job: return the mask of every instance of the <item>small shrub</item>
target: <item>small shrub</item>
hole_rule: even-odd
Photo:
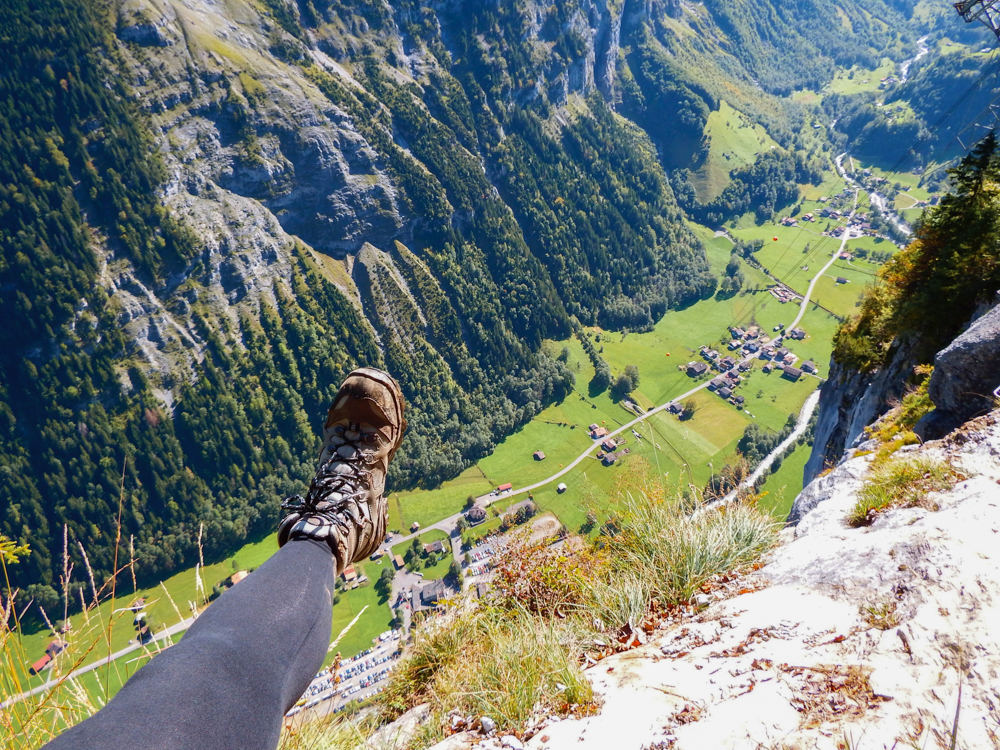
[[[878,461],[874,464],[864,485],[858,494],[858,500],[847,519],[852,526],[869,526],[879,514],[892,507],[913,507],[924,503],[928,492],[945,490],[960,476],[946,463],[936,459],[914,456],[898,456]]]
[[[889,596],[882,599],[863,604],[860,609],[860,613],[866,623],[882,631],[889,630],[899,625],[901,620],[897,612],[897,601]]]

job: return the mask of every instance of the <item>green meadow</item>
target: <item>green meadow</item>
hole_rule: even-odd
[[[701,166],[692,173],[691,182],[701,202],[706,203],[718,197],[729,183],[731,171],[752,165],[760,153],[778,146],[761,125],[753,123],[725,101],[721,101],[719,110],[710,113],[704,132],[709,140],[708,154]]]
[[[766,479],[761,489],[761,493],[766,493],[760,501],[760,506],[769,512],[778,520],[784,520],[790,511],[795,498],[801,491],[803,487],[803,475],[805,466],[811,451],[811,446],[807,444],[797,447],[785,457],[780,467]]]

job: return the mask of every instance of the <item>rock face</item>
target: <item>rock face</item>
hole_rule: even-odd
[[[804,471],[804,481],[807,485],[822,471],[838,463],[848,448],[852,447],[863,434],[864,428],[878,419],[903,395],[906,380],[915,362],[910,344],[904,343],[897,348],[888,366],[873,373],[851,372],[831,361],[830,376],[821,391],[814,437],[814,447]]]
[[[967,420],[993,408],[995,398],[992,393],[1000,384],[1000,305],[973,322],[969,329],[959,336],[946,348],[936,355],[928,392],[936,408],[934,412],[922,421],[920,428],[923,437],[932,439]]]
[[[757,582],[745,578],[732,590],[745,592],[710,606],[695,621],[671,626],[644,647],[603,660],[586,672],[604,703],[598,716],[554,722],[539,729],[525,746],[533,750],[639,750],[643,748],[843,748],[935,747],[949,745],[962,683],[958,747],[995,747],[989,737],[996,720],[996,676],[1000,671],[1000,490],[1000,410],[969,423],[944,440],[910,450],[951,462],[972,477],[931,498],[940,510],[900,509],[884,513],[871,528],[849,528],[844,521],[867,469],[868,457],[852,458],[808,489],[809,497],[798,504],[799,524],[783,532],[783,543],[771,555]]]
[[[340,36],[328,30],[308,44],[291,37],[261,5],[241,0],[123,0],[118,9],[117,35],[141,106],[150,116],[168,177],[163,195],[165,207],[195,233],[206,248],[205,255],[163,289],[137,288],[134,271],[127,262],[111,259],[105,286],[152,379],[169,387],[180,384],[199,355],[201,343],[184,306],[196,302],[236,324],[240,317],[275,304],[275,290],[292,278],[296,243],[304,247],[335,284],[361,307],[363,295],[355,285],[355,258],[365,255],[365,267],[393,265],[390,256],[396,242],[409,243],[420,224],[399,185],[398,176],[348,112],[332,102],[304,71],[306,62],[355,90],[363,87],[351,74],[350,60],[367,38],[396,39],[399,82],[427,84],[437,61],[401,29],[409,21],[386,5],[384,9],[394,20],[377,31],[357,15]],[[618,58],[623,4],[589,0],[564,23],[584,44],[582,51],[558,76],[547,74],[547,63],[539,62],[538,90],[556,91],[558,102],[599,89],[610,95]],[[551,1],[531,8],[530,32],[538,49],[544,48],[553,29],[543,27]],[[437,3],[429,13],[461,14],[462,2]],[[370,320],[380,330],[386,309]],[[184,287],[191,298],[178,301],[177,288]],[[409,153],[409,145],[398,135],[398,145]]]

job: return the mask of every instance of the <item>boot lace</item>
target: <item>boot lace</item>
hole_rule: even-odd
[[[351,424],[346,427],[339,425],[334,428],[334,435],[341,441],[333,449],[329,457],[321,464],[306,496],[296,495],[285,498],[281,504],[282,510],[302,514],[317,514],[333,518],[337,515],[346,512],[354,523],[360,523],[359,506],[366,496],[370,485],[371,472],[368,466],[376,459],[371,447],[384,440],[379,433],[362,433],[359,425]],[[338,501],[329,499],[335,492],[342,496]],[[346,437],[348,432],[353,432],[358,436],[354,438]],[[345,455],[340,452],[346,446],[351,449]],[[335,519],[339,525],[343,525],[343,519]]]

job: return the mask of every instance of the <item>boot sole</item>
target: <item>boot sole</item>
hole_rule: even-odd
[[[348,375],[344,382],[354,376],[370,379],[387,388],[392,395],[397,414],[399,429],[398,439],[388,455],[390,461],[401,445],[403,436],[407,427],[407,423],[404,415],[405,411],[405,401],[400,387],[393,377],[386,372],[373,368],[357,368]],[[328,413],[327,423],[329,422],[333,408],[336,403],[336,398]]]

